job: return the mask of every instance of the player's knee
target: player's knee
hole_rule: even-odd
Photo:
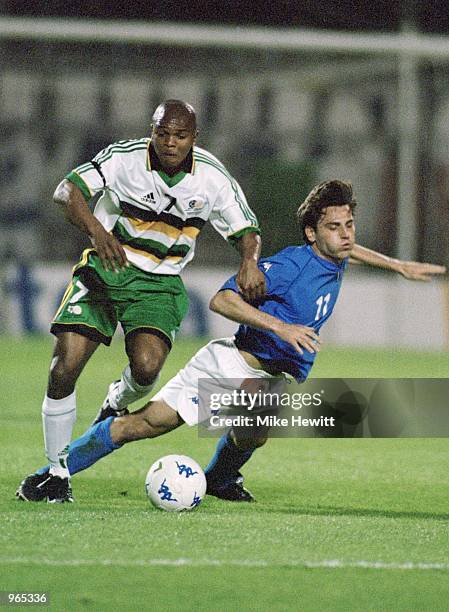
[[[75,356],[68,354],[60,355],[54,357],[51,364],[49,377],[50,383],[54,386],[70,386],[74,385],[80,373],[81,369],[79,361]]]
[[[161,365],[157,359],[145,357],[146,356],[139,356],[139,357],[130,361],[131,374],[136,383],[141,386],[148,386],[154,383],[158,375],[161,368]]]

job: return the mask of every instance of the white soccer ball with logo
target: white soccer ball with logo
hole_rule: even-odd
[[[145,487],[148,498],[155,507],[163,510],[176,512],[192,510],[198,507],[206,493],[206,477],[198,463],[188,456],[180,455],[167,455],[155,461],[148,471],[145,482]]]

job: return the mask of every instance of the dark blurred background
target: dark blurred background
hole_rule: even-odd
[[[449,26],[449,14],[447,2],[443,0],[389,0],[378,0],[374,2],[351,0],[322,0],[318,2],[310,0],[295,1],[287,0],[272,2],[256,2],[248,0],[238,0],[228,1],[212,0],[204,1],[192,0],[188,3],[171,0],[156,2],[141,0],[134,0],[130,2],[116,2],[71,0],[69,3],[62,0],[33,1],[3,0],[0,5],[4,15],[84,17],[121,20],[125,19],[185,22],[279,26],[295,26],[313,28],[327,28],[343,30],[371,30],[398,31],[405,19],[411,19],[419,30],[424,32],[447,33]]]

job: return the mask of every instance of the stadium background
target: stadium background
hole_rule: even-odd
[[[52,343],[46,332],[48,322],[82,248],[88,244],[80,232],[66,224],[50,198],[63,174],[114,140],[146,135],[152,110],[163,98],[178,97],[193,103],[199,115],[200,143],[222,160],[241,184],[262,225],[265,255],[298,239],[292,217],[299,201],[315,182],[336,176],[351,179],[360,205],[356,215],[359,242],[392,255],[449,264],[449,17],[444,2],[302,2],[254,3],[242,2],[191,2],[187,15],[184,2],[132,3],[79,2],[0,2],[0,124],[2,134],[0,164],[0,301],[1,509],[6,513],[0,557],[2,589],[46,588],[54,594],[55,609],[107,609],[113,595],[121,609],[188,609],[296,609],[299,591],[305,609],[445,609],[449,560],[444,542],[447,516],[447,452],[445,440],[314,440],[302,442],[299,454],[295,440],[273,441],[246,472],[259,500],[257,509],[227,508],[210,499],[196,516],[178,520],[148,512],[141,487],[148,465],[165,452],[186,452],[205,464],[214,445],[186,431],[150,444],[126,448],[75,481],[76,510],[48,515],[47,507],[18,507],[11,498],[18,479],[43,460],[39,411]],[[428,284],[411,283],[385,273],[353,268],[348,276],[314,373],[321,377],[449,377],[449,295],[447,277]],[[234,327],[207,313],[208,296],[237,265],[238,257],[211,229],[201,235],[196,259],[184,275],[192,300],[191,311],[161,381],[174,374],[207,336],[231,332]],[[77,433],[83,431],[125,358],[119,342],[95,355],[80,383]],[[134,528],[128,533],[116,516],[123,516]],[[368,568],[383,567],[382,581]],[[340,567],[337,583],[330,567]],[[108,539],[100,537],[106,520]],[[74,593],[74,580],[85,584]]]
[[[343,7],[335,13],[325,4],[321,13],[286,2],[265,16],[255,10],[253,29],[242,19],[243,3],[229,3],[228,19],[245,23],[237,27],[214,22],[213,2],[208,13],[194,7],[188,24],[168,20],[169,13],[180,20],[182,11],[146,8],[148,17],[158,18],[160,22],[128,20],[144,16],[143,3],[132,3],[125,22],[119,8],[101,13],[101,3],[63,8],[57,3],[33,3],[32,7],[6,2],[0,21],[0,43],[3,60],[0,72],[0,123],[2,131],[0,226],[0,296],[3,332],[43,332],[64,290],[68,270],[88,243],[78,230],[69,228],[50,197],[63,174],[113,141],[147,135],[151,112],[163,98],[176,97],[187,100],[197,108],[200,130],[199,143],[222,160],[241,183],[262,224],[265,256],[298,239],[293,216],[298,204],[314,183],[332,177],[351,178],[358,201],[357,222],[358,242],[388,254],[448,264],[449,254],[449,81],[448,77],[449,49],[443,13],[410,3],[390,6],[387,12],[354,10],[343,31],[335,32],[329,26],[344,27]],[[330,344],[390,345],[441,350],[448,346],[448,296],[442,281],[431,286],[407,285],[397,278],[354,270],[325,337]],[[184,276],[194,303],[182,332],[204,335],[228,333],[231,328],[206,312],[211,273],[217,285],[235,267],[237,258],[210,228],[202,234],[195,262]],[[394,304],[407,304],[408,316]],[[195,10],[204,17],[202,23],[194,20]],[[77,19],[60,18],[66,10]],[[97,20],[86,19],[90,9]]]

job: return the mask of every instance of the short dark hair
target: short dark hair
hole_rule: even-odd
[[[299,207],[297,213],[297,219],[304,239],[306,243],[310,243],[306,235],[305,230],[307,226],[317,229],[317,225],[322,215],[325,214],[325,209],[331,206],[342,206],[346,205],[350,207],[351,212],[356,208],[356,202],[353,198],[352,182],[335,179],[323,182],[314,187],[303,202]]]
[[[152,117],[152,123],[155,127],[160,124],[161,120],[166,119],[171,119],[174,117],[180,118],[190,124],[192,129],[196,131],[196,112],[192,105],[181,100],[173,99],[169,99],[159,104]]]

